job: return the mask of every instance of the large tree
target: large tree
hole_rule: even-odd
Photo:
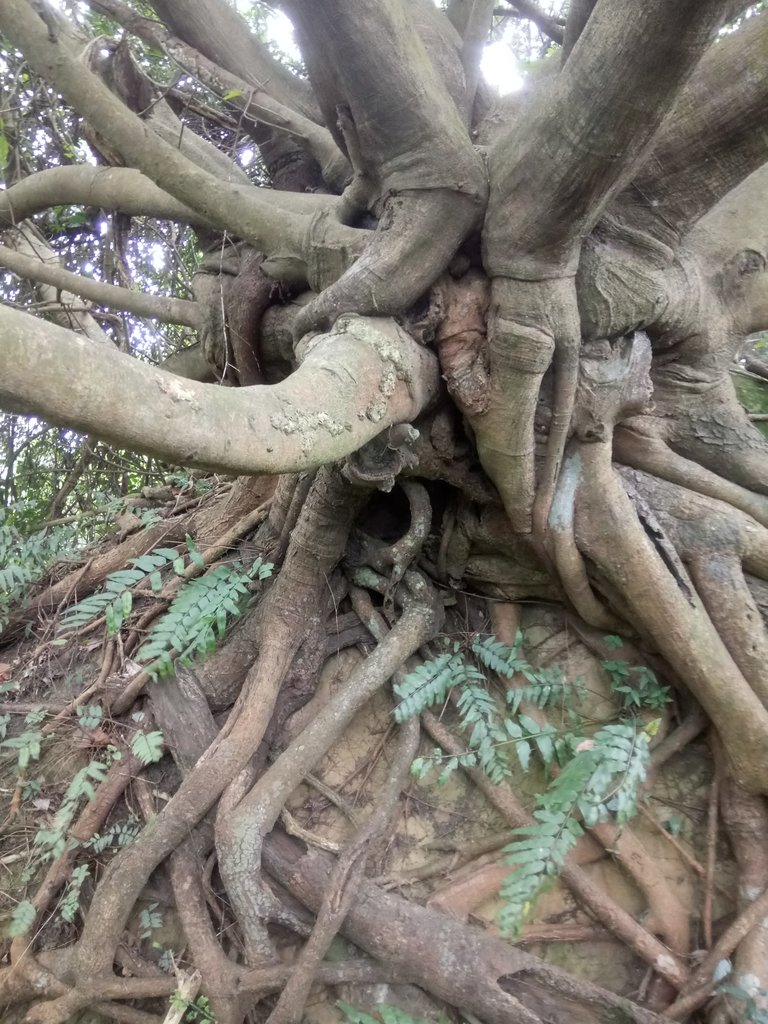
[[[380,806],[337,860],[300,848],[272,829],[289,795],[343,732],[357,710],[445,627],[446,593],[485,594],[500,604],[534,601],[559,605],[583,637],[617,636],[648,654],[692,710],[679,729],[689,738],[709,719],[719,738],[719,789],[741,871],[742,931],[729,939],[742,988],[768,989],[768,919],[759,896],[768,888],[768,634],[768,447],[736,396],[731,371],[745,340],[768,325],[768,13],[738,0],[575,0],[553,16],[526,0],[508,10],[489,0],[292,0],[278,4],[293,22],[304,66],[282,63],[226,0],[87,0],[68,21],[44,0],[1,0],[6,188],[0,195],[0,266],[35,286],[0,307],[0,406],[160,460],[237,477],[227,499],[207,507],[193,526],[201,546],[255,529],[261,504],[271,502],[253,548],[281,569],[234,638],[204,664],[204,689],[180,674],[177,691],[148,697],[180,770],[176,791],[98,881],[76,942],[51,952],[17,937],[3,979],[5,1001],[45,1024],[76,1019],[86,1007],[118,1020],[154,1021],[145,1008],[173,987],[165,977],[113,973],[125,927],[151,874],[166,863],[190,953],[219,1022],[240,1022],[287,980],[267,924],[290,916],[261,877],[262,868],[320,916],[270,1021],[300,1020],[311,978],[410,981],[488,1022],[650,1020],[670,1005],[673,1020],[695,1012],[711,991],[711,977],[691,972],[689,939],[643,926],[606,898],[570,860],[563,876],[579,902],[654,971],[650,1010],[560,972],[502,942],[388,895],[360,877],[367,849],[389,820],[419,737],[403,725]],[[323,665],[326,619],[340,611],[377,641],[333,699],[291,739],[280,731]],[[552,46],[519,93],[500,101],[482,82],[478,63],[492,27],[510,16],[529,21]],[[131,238],[140,252],[169,222],[197,261],[187,297],[161,293],[123,265]],[[67,271],[58,258],[54,212],[77,208],[110,228],[113,258],[109,270]],[[16,642],[23,626],[157,544],[163,533],[150,526],[133,546],[88,562],[73,583],[62,580],[12,616],[0,641]],[[213,848],[242,953],[227,955],[212,926],[199,866]],[[184,345],[160,365],[148,358],[147,321],[163,322]],[[139,700],[146,677],[135,667],[123,690],[103,697],[117,722]],[[371,958],[334,965],[321,959],[341,926]],[[34,898],[39,922],[74,860],[70,847]],[[236,157],[246,140],[259,156],[248,174]],[[29,125],[41,116],[51,128],[42,149]],[[506,803],[509,821],[523,827],[529,819]],[[211,713],[234,703],[223,725]],[[43,316],[23,308],[47,300]]]

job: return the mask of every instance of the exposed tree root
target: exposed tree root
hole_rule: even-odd
[[[726,780],[721,799],[721,810],[736,858],[739,870],[738,908],[743,909],[750,906],[768,886],[768,810],[765,799],[744,793],[732,780]],[[735,953],[731,983],[746,993],[755,994],[762,1003],[765,999],[764,993],[768,991],[768,918],[762,917],[739,942]]]
[[[604,927],[627,945],[643,960],[677,989],[683,986],[688,974],[684,961],[672,955],[661,942],[648,932],[610,898],[580,869],[567,859],[562,875],[563,881],[588,911],[599,920]],[[474,768],[464,769],[475,784],[515,828],[532,825],[533,819],[522,807],[508,788],[491,783],[485,774]],[[421,716],[425,729],[442,748],[457,756],[462,752],[463,748],[437,720],[434,716],[427,712]]]
[[[300,1024],[306,1000],[320,962],[340,928],[355,898],[362,879],[371,846],[381,839],[390,824],[419,742],[418,720],[414,719],[401,726],[401,735],[393,753],[392,764],[379,802],[363,827],[354,836],[337,861],[310,937],[300,956],[295,972],[284,988],[277,1003],[268,1020],[268,1024]]]
[[[610,612],[596,595],[589,581],[584,561],[578,549],[575,536],[575,504],[579,481],[578,466],[570,461],[564,465],[559,477],[557,492],[549,516],[549,533],[554,562],[563,588],[579,617],[595,628],[620,634],[627,632],[627,625]]]
[[[568,457],[581,480],[577,502],[576,532],[578,545],[622,600],[634,624],[650,639],[693,692],[716,723],[737,779],[750,791],[764,792],[768,775],[768,715],[717,632],[674,549],[658,527],[640,510],[641,521],[612,467],[610,442],[614,423],[628,410],[636,412],[638,397],[648,392],[639,351],[648,344],[636,335],[635,355],[607,352],[603,389],[589,405],[590,419],[600,429],[581,429],[582,443],[574,445]],[[744,744],[749,735],[750,750],[747,756]],[[615,385],[610,386],[611,364]]]
[[[260,657],[246,681],[243,697],[231,719],[207,754],[181,784],[173,798],[134,843],[112,862],[96,893],[77,946],[67,954],[68,964],[64,976],[75,988],[38,1008],[47,1023],[68,1018],[75,1003],[86,1005],[95,998],[90,992],[85,1002],[80,1002],[80,978],[108,978],[120,936],[133,904],[152,870],[167,856],[174,851],[252,756],[266,730],[282,679],[302,638],[302,602],[296,598],[303,593],[310,607],[325,587],[325,578],[343,552],[349,528],[357,508],[348,485],[342,485],[330,470],[319,475],[313,500],[307,501],[283,571],[269,595]]]
[[[268,896],[260,903],[254,892],[254,880],[259,869],[260,853],[264,837],[272,828],[287,797],[341,734],[355,713],[392,675],[408,657],[433,636],[440,623],[435,600],[422,576],[410,575],[405,578],[410,592],[404,595],[404,611],[393,630],[366,661],[362,663],[336,697],[301,733],[226,817],[217,823],[217,843],[221,873],[244,934],[249,956],[257,964],[265,949],[264,920],[269,918]]]
[[[16,309],[0,307],[0,401],[181,464],[275,474],[260,484],[241,476],[225,500],[185,498],[161,525],[140,531],[136,517],[120,518],[120,542],[49,586],[9,619],[0,647],[38,623],[47,631],[33,666],[60,653],[48,642],[56,616],[138,555],[195,534],[206,567],[237,549],[283,566],[228,642],[202,666],[146,690],[147,671],[113,691],[151,622],[167,608],[181,580],[143,601],[76,697],[68,689],[40,734],[47,738],[88,701],[110,713],[94,746],[126,732],[120,717],[141,700],[146,729],[154,717],[177,766],[151,768],[132,788],[146,827],[83,892],[83,926],[59,949],[52,905],[77,860],[74,844],[51,863],[31,901],[37,932],[13,941],[0,992],[31,1024],[65,1024],[87,1010],[130,1024],[178,1024],[185,1010],[158,1011],[177,984],[133,950],[120,950],[148,888],[161,889],[186,937],[188,999],[201,987],[220,1024],[299,1024],[312,982],[416,983],[471,1021],[662,1024],[653,1011],[679,994],[666,1019],[683,1020],[713,996],[713,966],[733,953],[733,982],[748,991],[768,988],[768,630],[768,444],[739,407],[729,372],[740,339],[767,325],[763,229],[735,225],[731,201],[702,213],[765,159],[765,13],[722,41],[722,13],[742,14],[748,4],[710,0],[571,0],[564,29],[524,0],[511,5],[564,44],[559,75],[552,62],[521,102],[473,121],[481,42],[495,17],[491,0],[447,4],[462,41],[430,0],[283,0],[298,29],[309,81],[284,70],[223,0],[154,0],[159,22],[137,17],[122,0],[92,1],[240,109],[274,187],[257,190],[242,169],[193,130],[200,113],[181,121],[128,55],[110,42],[102,80],[75,56],[75,29],[22,0],[0,0],[0,25],[29,68],[72,105],[108,158],[144,170],[59,168],[13,183],[0,198],[14,246],[36,233],[18,219],[69,202],[176,218],[201,232],[230,231],[194,280],[195,303],[114,288],[15,254],[5,263],[42,284],[59,324],[76,325],[95,345]],[[441,630],[446,607],[455,652],[489,622],[474,592],[503,602],[490,615],[497,638],[512,644],[532,620],[522,601],[566,603],[564,650],[574,629],[600,661],[654,666],[678,693],[679,726],[653,750],[650,777],[711,722],[726,750],[709,792],[706,851],[664,834],[703,886],[704,963],[690,968],[692,897],[661,872],[638,832],[603,823],[582,839],[561,878],[600,929],[539,920],[526,940],[609,938],[624,944],[654,975],[645,1008],[565,973],[485,933],[386,893],[364,877],[366,862],[391,820],[420,731],[413,721],[398,731],[386,717],[356,763],[292,818],[299,783],[361,723],[352,719],[387,684]],[[157,369],[117,352],[92,315],[63,307],[56,286],[196,329],[198,350]],[[465,910],[507,870],[470,843],[459,854],[471,860],[431,902]],[[139,763],[126,751],[69,833],[83,844],[104,824]],[[337,859],[301,847],[273,827],[281,813],[308,845],[327,839],[315,815],[342,812],[355,831]],[[715,918],[730,892],[718,875],[718,814],[728,830],[739,876],[738,919],[718,938]],[[595,880],[605,849],[627,871],[649,912],[642,924]],[[534,822],[517,795],[474,768],[463,769],[511,827]],[[750,58],[750,87],[738,98],[726,88],[725,67],[739,45]],[[758,171],[738,189],[755,224],[764,223],[765,178]],[[338,930],[372,957],[333,964],[322,960]],[[353,800],[370,798],[375,762],[394,746],[393,761],[368,817]],[[11,795],[12,828],[27,828],[22,757]],[[464,747],[427,711],[424,728],[457,759]],[[450,855],[399,873],[413,882],[456,867]],[[280,281],[313,291],[268,314]],[[90,451],[88,441],[50,509],[57,516]],[[8,174],[20,173],[15,104],[10,105]],[[275,922],[309,939],[292,964]],[[348,650],[368,629],[376,644],[364,659]],[[716,1024],[742,1011],[722,1001],[712,1012]],[[340,651],[338,676],[322,671],[329,650]],[[547,718],[533,702],[519,709],[541,724]],[[313,193],[324,176],[343,196]],[[101,620],[69,640],[92,642]],[[701,703],[685,714],[684,687]],[[391,506],[374,493],[399,487]],[[317,699],[292,716],[319,684]]]
[[[730,927],[726,929],[692,976],[690,981],[676,1002],[664,1014],[673,1020],[684,1020],[692,1013],[707,1002],[717,984],[715,977],[717,965],[722,961],[728,959],[741,942],[768,914],[768,889],[765,889],[739,916]]]
[[[661,1018],[591,984],[577,981],[571,976],[475,929],[386,893],[367,880],[362,882],[356,904],[351,908],[343,927],[344,935],[384,962],[397,966],[411,980],[447,1002],[492,1024],[539,1024],[566,1009],[572,1019],[597,1024],[612,1009],[620,1011],[636,1024],[660,1024]],[[333,862],[329,855],[314,851],[302,852],[294,842],[275,831],[264,843],[264,865],[271,874],[312,909],[319,908]]]
[[[745,581],[742,565],[750,572],[763,578],[768,575],[768,532],[748,517],[729,506],[682,490],[665,482],[639,475],[624,474],[624,478],[636,484],[655,511],[665,531],[688,568],[693,583],[714,625],[746,679],[764,705],[768,708],[768,684],[765,677],[765,667],[768,657],[768,635],[753,597]]]
[[[622,424],[616,431],[614,438],[614,454],[617,461],[626,465],[701,494],[725,502],[751,516],[764,526],[768,526],[768,503],[765,498],[675,452],[658,437]]]

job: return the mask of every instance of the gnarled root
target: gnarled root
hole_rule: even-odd
[[[376,649],[352,674],[345,686],[290,745],[235,807],[217,823],[217,842],[220,870],[244,935],[249,960],[258,960],[264,949],[264,917],[269,917],[268,906],[254,897],[254,879],[258,876],[263,838],[272,828],[287,797],[342,733],[353,716],[411,655],[437,631],[441,621],[436,596],[421,575],[408,573],[405,580],[404,611],[392,631]]]
[[[320,330],[334,323],[343,312],[381,316],[400,313],[412,305],[439,277],[479,218],[482,208],[474,197],[446,189],[405,190],[388,200],[376,231],[363,252],[352,267],[326,287],[323,280],[309,281],[316,290],[325,287],[297,316],[293,330],[297,339],[312,330]]]

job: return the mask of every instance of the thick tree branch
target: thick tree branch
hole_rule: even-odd
[[[179,379],[114,350],[90,344],[67,331],[5,307],[0,307],[0,405],[12,411],[37,414],[100,438],[148,452],[167,461],[237,473],[296,472],[338,460],[358,448],[393,423],[412,421],[436,396],[439,378],[436,358],[391,321],[344,318],[332,334],[316,338],[300,369],[281,384],[232,390]]]
[[[598,0],[571,0],[568,12],[564,34],[561,62],[565,63],[579,38]]]
[[[80,205],[123,213],[132,216],[146,216],[178,221],[196,226],[215,227],[214,222],[175,199],[137,169],[124,167],[95,167],[91,165],[74,165],[44,169],[0,192],[0,227],[13,226],[36,213],[56,205]],[[315,217],[325,214],[335,215],[340,202],[337,196],[265,190],[265,194],[277,210],[288,216]],[[370,237],[366,231],[357,230],[361,238]]]
[[[494,146],[490,154],[490,193],[483,233],[483,260],[493,283],[493,314],[489,332],[491,372],[488,409],[474,424],[482,463],[498,488],[515,530],[534,533],[542,544],[574,405],[580,341],[580,319],[574,281],[582,243],[605,205],[636,164],[721,21],[720,0],[688,0],[675,4],[659,0],[629,7],[621,0],[601,0],[589,19],[571,55],[552,88]],[[543,376],[552,360],[555,368],[552,415],[544,467],[538,485],[535,476],[533,414]]]
[[[141,16],[123,0],[100,0],[95,6],[109,14],[142,40],[160,49],[219,96],[230,95],[229,102],[243,111],[247,117],[284,132],[302,141],[320,164],[325,180],[341,191],[350,173],[349,165],[326,129],[314,121],[274,98],[266,91],[253,82],[253,68],[246,79],[211,60],[197,49],[173,34],[161,23]],[[173,5],[175,16],[180,15],[178,2]],[[224,50],[230,56],[229,68],[237,62],[231,59],[231,50]],[[186,33],[191,31],[189,22],[184,18]],[[210,43],[210,33],[206,33],[204,41]],[[242,39],[242,31],[234,37]],[[208,18],[214,15],[209,9]]]
[[[335,134],[352,159],[355,176],[344,197],[353,214],[379,208],[382,198],[386,204],[371,244],[355,266],[305,310],[297,321],[297,332],[328,324],[342,311],[393,313],[412,305],[437,278],[478,220],[486,194],[485,170],[458,109],[419,35],[415,13],[401,0],[286,0],[285,6],[298,25],[308,69],[329,125],[341,120],[344,138],[337,126]]]
[[[462,39],[461,59],[466,81],[467,99],[469,106],[473,102],[480,78],[480,65],[484,48],[488,41],[494,10],[495,0],[469,0],[461,4],[461,11],[456,13],[460,18],[461,28],[459,32]]]
[[[338,105],[348,105],[360,152],[366,153],[368,173],[376,176],[371,194],[374,199],[389,190],[424,189],[445,189],[479,196],[483,191],[483,170],[458,110],[432,63],[406,6],[401,0],[291,0],[284,4],[300,31],[305,58],[329,126],[336,126]]]
[[[204,5],[195,0],[153,0],[152,5],[160,18],[181,38],[218,66],[245,80],[258,90],[265,90],[281,104],[319,122],[319,113],[313,96],[306,82],[293,74],[270,54],[268,49],[250,29],[247,23],[226,0],[206,0]],[[93,6],[109,13],[109,4],[93,0]]]
[[[101,305],[123,310],[165,322],[182,323],[197,329],[200,321],[200,315],[197,303],[181,299],[161,297],[120,287],[86,278],[82,275],[70,272],[57,265],[29,258],[5,245],[0,245],[0,265],[25,278],[46,283],[61,291],[67,291]]]
[[[685,232],[727,193],[765,162],[768,155],[768,62],[765,57],[768,44],[768,10],[747,20],[740,30],[720,40],[710,48],[665,121],[648,158],[617,201],[621,206],[621,219],[650,232],[674,248]]]
[[[23,179],[0,192],[0,227],[10,227],[35,214],[56,205],[79,205],[118,212],[133,216],[145,216],[178,221],[196,226],[213,227],[213,223],[189,207],[175,199],[138,170],[124,167],[98,167],[90,165],[70,165],[42,170]]]
[[[509,0],[510,6],[509,13],[522,19],[530,21],[546,36],[550,38],[555,44],[562,44],[564,37],[563,27],[556,19],[549,16],[531,0]],[[507,9],[503,7],[496,12],[506,13]]]
[[[684,0],[678,3],[656,0],[628,7],[622,0],[602,0],[589,20],[571,56],[552,90],[494,146],[490,159],[491,190],[484,232],[484,262],[492,275],[527,278],[548,277],[575,272],[579,242],[592,227],[606,202],[631,172],[721,22],[721,0]]]
[[[218,226],[248,240],[258,249],[301,254],[307,247],[308,218],[278,209],[270,199],[266,190],[250,189],[217,180],[215,176],[199,168],[170,145],[164,142],[109,91],[105,85],[59,42],[50,39],[43,22],[24,0],[8,0],[0,8],[0,31],[20,48],[36,72],[57,87],[65,97],[130,164],[139,168],[162,188]],[[340,238],[344,237],[353,250],[364,242],[350,229],[337,225],[333,233]]]

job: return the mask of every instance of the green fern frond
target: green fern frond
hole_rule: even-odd
[[[463,656],[457,652],[445,652],[428,662],[419,666],[405,677],[399,684],[395,684],[393,688],[400,701],[394,710],[395,720],[400,723],[419,714],[431,705],[445,701],[451,688],[464,682],[471,667],[464,660]]]
[[[472,652],[485,667],[509,679],[524,668],[529,667],[527,661],[520,657],[520,649],[522,645],[522,633],[518,630],[513,648],[492,636],[476,637],[472,640],[471,648]]]
[[[82,886],[90,873],[90,866],[83,864],[74,868],[66,892],[61,901],[59,908],[59,915],[64,922],[73,923],[80,908],[80,898]]]
[[[83,799],[92,800],[95,794],[95,786],[101,784],[106,778],[107,767],[103,762],[91,761],[76,773],[68,787],[50,829],[42,829],[37,832],[33,840],[34,846],[38,848],[38,856],[42,859],[55,859],[65,851],[67,844],[67,833],[78,809],[79,802]],[[68,841],[77,845],[73,839]]]
[[[504,722],[504,727],[509,738],[514,742],[516,752],[521,768],[526,772],[529,767],[533,746],[537,749],[545,765],[550,765],[555,759],[556,749],[557,729],[548,723],[540,724],[528,716],[521,714],[516,719],[506,718]]]
[[[226,630],[229,616],[240,615],[242,599],[249,593],[249,586],[254,578],[263,579],[271,573],[272,565],[257,559],[248,571],[243,571],[240,565],[220,565],[204,576],[190,580],[181,588],[166,612],[154,625],[147,639],[137,653],[136,660],[148,664],[147,670],[154,679],[173,672],[173,662],[176,657],[188,664],[196,654],[206,654],[215,648],[217,639],[222,639]]]
[[[614,815],[621,824],[636,814],[639,787],[646,777],[649,758],[649,729],[638,730],[633,723],[612,723],[601,728],[592,739],[584,740],[576,746],[576,753],[537,801],[536,824],[515,830],[514,834],[523,838],[505,848],[505,862],[516,869],[503,884],[501,894],[504,904],[499,916],[500,925],[505,933],[517,934],[540,892],[561,871],[565,857],[583,831],[576,815],[580,813],[585,824],[591,826]]]
[[[159,761],[164,753],[164,738],[162,732],[155,730],[146,733],[142,731],[137,732],[132,739],[131,746],[132,752],[143,765],[147,765]]]
[[[506,698],[511,715],[517,714],[523,703],[542,709],[555,705],[562,706],[568,706],[572,701],[574,696],[581,692],[582,688],[578,681],[568,681],[560,670],[547,669],[536,671],[534,679],[523,686],[518,686],[507,691]]]
[[[473,681],[462,685],[457,704],[461,719],[462,728],[470,731],[468,743],[469,751],[476,755],[476,762],[494,783],[498,784],[511,774],[506,751],[509,740],[498,714],[495,700],[483,687],[474,685],[475,680],[484,681],[482,674],[470,666],[468,674]]]
[[[568,704],[574,693],[581,688],[578,682],[568,682],[559,669],[546,668],[538,669],[531,665],[521,653],[522,645],[522,633],[518,631],[514,646],[510,647],[492,636],[475,637],[472,642],[471,649],[476,658],[487,668],[508,679],[518,676],[526,680],[528,685],[518,685],[508,691],[506,697],[512,715],[516,714],[523,703],[542,708],[556,704]]]
[[[172,548],[156,548],[151,553],[131,559],[129,563],[133,568],[118,570],[107,577],[101,590],[81,600],[62,618],[58,628],[59,632],[81,629],[99,616],[104,615],[110,636],[116,634],[132,610],[132,589],[149,575],[153,575],[169,564],[175,565],[178,560],[178,552]],[[158,589],[155,581],[152,585],[154,590]],[[183,559],[180,567],[183,572]]]
[[[71,553],[76,545],[76,533],[70,526],[46,527],[26,536],[11,522],[7,521],[7,510],[0,508],[0,583],[0,629],[10,611],[23,596],[28,587],[39,579],[46,572],[56,559]]]
[[[637,813],[637,797],[640,786],[646,777],[650,755],[649,734],[644,730],[638,731],[633,722],[607,724],[594,736],[595,750],[599,756],[588,785],[580,808],[588,824],[596,813],[595,821],[604,820],[612,813],[621,825]]]
[[[503,904],[498,915],[498,923],[503,934],[518,935],[523,923],[530,913],[539,895],[559,876],[568,854],[574,847],[583,830],[577,820],[564,810],[552,811],[540,808],[533,813],[537,824],[514,830],[513,834],[521,838],[504,849],[506,863],[515,869],[503,882],[500,893]]]

